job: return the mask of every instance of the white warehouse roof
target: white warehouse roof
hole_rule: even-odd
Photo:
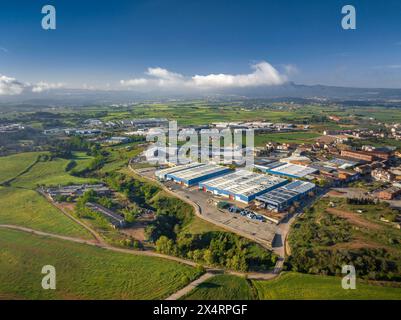
[[[271,169],[268,171],[272,173],[280,174],[292,177],[297,177],[299,178],[304,177],[317,171],[316,169],[309,167],[288,163],[285,164]]]
[[[238,195],[242,195],[248,197],[252,195],[286,182],[286,180],[278,177],[269,176],[261,174],[254,173],[250,171],[246,170],[238,170],[233,173],[228,174],[223,176],[208,180],[201,184],[211,188],[227,191],[226,192]]]

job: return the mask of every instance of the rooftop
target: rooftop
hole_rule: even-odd
[[[288,163],[271,169],[270,168],[270,172],[280,174],[297,177],[304,177],[317,171],[316,169],[309,167],[294,164]]]
[[[215,178],[207,181],[202,184],[204,185],[213,188],[224,190],[233,194],[248,196],[257,193],[275,186],[275,185],[284,183],[287,180],[277,177],[269,176],[261,174],[254,173],[250,171],[246,170],[238,170],[234,172],[217,178]]]
[[[208,164],[200,164],[200,165],[192,167],[177,171],[178,172],[168,173],[174,176],[174,178],[182,179],[187,181],[202,177],[206,175],[217,173],[228,169],[225,167],[216,165]]]

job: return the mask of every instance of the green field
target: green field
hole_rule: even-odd
[[[77,161],[76,162],[76,166],[73,168],[78,172],[83,170],[87,168],[87,167],[94,158],[95,157],[89,156],[84,152],[73,152],[73,160]]]
[[[72,183],[85,183],[90,182],[90,180],[83,178],[71,176],[65,169],[69,161],[69,160],[57,158],[51,161],[39,162],[33,166],[30,170],[17,178],[13,181],[12,186],[19,187],[30,188],[32,189],[39,185],[64,185]],[[78,167],[81,161],[89,161],[86,159],[82,160],[76,159]]]
[[[33,190],[4,187],[0,187],[0,224],[10,224],[23,226],[42,231],[59,234],[84,238],[91,239],[92,237],[86,230],[67,217],[60,211],[52,206],[46,199]]]
[[[392,299],[401,300],[401,287],[396,288],[387,286],[381,286],[358,282],[355,290],[346,290],[342,288],[341,283],[342,279],[338,277],[322,276],[318,276],[295,273],[286,273],[277,278],[269,281],[252,281],[253,285],[256,289],[259,299],[278,299],[282,300],[299,299],[317,299],[322,300],[337,299],[341,300],[360,299],[366,299],[370,300],[379,299]]]
[[[255,280],[249,281],[240,277],[228,275],[219,275],[214,277],[203,283],[189,293],[184,299],[191,300],[221,300],[228,299],[245,300],[249,299],[272,300],[350,300],[354,299],[361,300],[388,299],[401,300],[401,286],[392,288],[389,284],[383,285],[358,282],[355,290],[346,290],[341,288],[341,278],[337,277],[308,275],[290,272],[292,273],[285,273],[272,280]]]
[[[0,157],[0,184],[15,177],[35,162],[37,158],[40,153],[38,152],[31,152],[29,153],[24,153],[12,155],[10,156]]]
[[[59,240],[36,236],[22,232],[0,229],[0,299],[163,299],[175,292],[196,278],[199,274],[194,268],[162,259],[113,252],[98,248]],[[41,285],[42,277],[41,270],[44,265],[53,265],[56,269],[57,290],[42,290]]]
[[[304,144],[311,143],[315,142],[315,138],[321,136],[321,134],[310,132],[287,132],[285,133],[268,133],[255,135],[255,146],[264,146],[267,142],[285,143],[289,143]]]
[[[248,282],[245,278],[229,275],[218,275],[202,283],[188,294],[188,295],[183,298],[186,300],[251,300],[255,298],[252,293],[252,289]]]

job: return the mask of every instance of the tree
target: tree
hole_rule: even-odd
[[[156,242],[156,251],[160,252],[161,253],[174,255],[175,251],[174,245],[174,241],[170,239],[169,239],[165,236],[161,236]]]

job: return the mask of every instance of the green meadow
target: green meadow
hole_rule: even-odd
[[[277,300],[307,299],[330,300],[334,299],[339,300],[365,300],[386,299],[401,300],[401,287],[391,287],[390,284],[382,285],[363,282],[357,282],[355,290],[346,290],[341,287],[341,278],[328,276],[320,276],[296,273],[286,273],[270,281],[251,281],[258,294],[258,299]]]
[[[250,300],[255,299],[252,289],[248,282],[245,278],[229,275],[218,275],[202,283],[194,289],[187,295],[182,298],[185,300]]]
[[[292,143],[303,144],[314,143],[317,137],[321,136],[321,134],[312,132],[287,132],[283,133],[268,133],[255,135],[255,146],[264,146],[267,142],[286,143]]]
[[[26,169],[35,162],[40,153],[38,152],[30,152],[28,153],[23,153],[2,157],[0,157],[0,184],[11,179],[15,177]]]
[[[132,255],[114,252],[99,248],[56,239],[51,239],[17,231],[0,229],[0,299],[163,299],[186,285],[200,275],[194,268],[178,263],[158,258]],[[42,277],[41,270],[44,265],[53,265],[56,269],[56,290],[43,290],[41,286]]]
[[[70,160],[57,158],[50,161],[40,162],[36,163],[29,171],[23,174],[17,178],[13,181],[12,186],[18,187],[31,188],[31,189],[35,188],[39,185],[65,185],[75,183],[87,183],[92,181],[86,178],[76,177],[69,174],[65,169],[67,165]],[[81,160],[77,159],[77,166],[80,166],[82,161],[88,161],[88,159]]]
[[[18,225],[46,232],[91,239],[92,237],[86,230],[66,216],[60,211],[54,207],[42,196],[33,190],[8,187],[0,187],[0,224],[5,224]]]
[[[337,277],[311,275],[289,272],[291,273],[285,273],[272,280],[246,280],[245,278],[229,275],[218,275],[201,284],[184,297],[184,299],[193,300],[223,300],[228,299],[245,300],[249,299],[272,300],[306,300],[310,299],[315,300],[369,300],[382,299],[401,300],[401,285],[394,287],[388,283],[384,284],[363,282],[357,282],[355,290],[346,290],[341,287],[341,278]]]
[[[10,182],[11,186],[0,187],[0,223],[18,225],[47,232],[90,239],[93,237],[83,228],[64,215],[61,211],[52,206],[48,201],[35,190],[38,185],[53,185],[89,182],[90,180],[82,178],[71,176],[65,169],[70,160],[62,159],[55,159],[51,161],[44,161],[35,162],[40,153],[23,153],[19,154],[0,158],[0,176],[6,180],[14,179]],[[84,153],[76,153],[74,156],[78,166],[85,166],[91,161],[91,157],[87,157]]]

